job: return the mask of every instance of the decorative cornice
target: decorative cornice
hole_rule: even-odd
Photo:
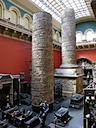
[[[53,45],[53,49],[59,51],[61,51],[61,47],[54,44]]]
[[[31,43],[32,37],[32,30],[29,30],[20,25],[16,24],[18,25],[16,25],[10,22],[5,19],[0,19],[0,35],[11,38],[24,41],[24,42],[28,42]]]
[[[22,26],[17,24],[18,25],[16,25],[5,19],[0,19],[0,35],[14,39],[18,40],[22,41],[21,40],[25,42],[32,43],[32,30],[27,29]],[[96,49],[96,39],[92,39],[94,40],[90,42],[86,41],[85,41],[81,43],[77,43],[76,45],[76,49],[77,51],[82,50],[87,50]],[[53,49],[56,50],[61,51],[61,43],[57,42],[59,41],[53,40]]]
[[[11,0],[8,0],[8,1],[20,9],[21,9],[32,16],[33,18],[33,14],[28,11],[26,10],[28,9],[23,8],[18,4],[17,4]]]
[[[26,42],[32,43],[32,30],[29,30],[20,25],[16,25],[5,19],[0,19],[0,35],[14,39],[15,39]],[[53,47],[55,50],[59,50],[60,52],[61,44],[55,40],[53,40]]]
[[[60,43],[55,40],[53,40],[53,46],[54,50],[56,50],[60,51],[61,49],[61,43]]]
[[[93,41],[86,41],[81,43],[77,43],[76,46],[77,51],[84,50],[91,50],[96,49],[96,39],[94,37]]]

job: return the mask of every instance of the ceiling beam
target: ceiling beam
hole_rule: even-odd
[[[95,20],[96,18],[96,0],[92,0],[91,2],[91,6],[95,16]]]

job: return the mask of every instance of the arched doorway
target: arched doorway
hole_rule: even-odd
[[[93,72],[92,68],[93,70],[92,66],[93,62],[90,60],[86,58],[81,58],[77,60],[77,63],[80,67],[81,69],[82,67],[84,75],[83,78],[83,86],[84,88],[88,86],[93,80]]]

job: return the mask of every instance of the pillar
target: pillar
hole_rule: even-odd
[[[64,96],[68,96],[73,94],[77,92],[81,92],[82,90],[82,83],[83,79],[82,75],[81,70],[78,66],[76,62],[76,35],[75,30],[76,32],[75,21],[75,17],[74,10],[72,9],[64,9],[64,12],[62,16],[62,28],[61,26],[62,30],[62,65],[59,67],[63,68],[64,77],[63,77],[61,84],[62,82],[62,95]]]
[[[96,62],[95,62],[91,65],[93,65],[92,68],[93,81],[93,87],[96,88]]]
[[[74,10],[72,9],[64,9],[64,14],[62,16],[62,64],[68,65],[72,65],[76,64],[76,41],[75,26],[75,19]]]
[[[33,109],[37,111],[37,110],[39,106],[41,98],[44,102],[45,99],[48,103],[51,110],[52,109],[54,100],[54,89],[53,82],[54,84],[53,69],[53,50],[52,33],[52,17],[49,13],[43,12],[39,12],[33,15],[33,20],[32,41],[32,86],[31,84],[32,92],[32,103]]]

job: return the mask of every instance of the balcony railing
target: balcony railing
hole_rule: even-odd
[[[20,32],[26,34],[30,36],[32,36],[32,30],[27,29],[23,26],[18,24],[11,23],[10,21],[6,19],[1,19],[0,17],[0,25],[5,27],[6,28],[12,29],[12,30]],[[76,46],[90,45],[92,45],[96,44],[96,38],[95,38],[91,41],[89,41],[85,40],[81,42],[76,42]],[[54,44],[61,47],[62,43],[57,41],[53,39],[53,44]]]
[[[10,29],[12,29],[19,32],[26,34],[31,36],[32,34],[32,30],[27,29],[25,28],[21,25],[12,23],[8,20],[6,19],[1,19],[0,17],[0,25]]]
[[[91,41],[84,41],[76,43],[76,49],[79,50],[85,50],[86,49],[87,50],[92,49],[96,49],[96,38],[95,38]]]
[[[60,42],[53,39],[53,44],[56,45],[61,46],[61,43]]]
[[[85,45],[96,44],[96,38],[92,39],[94,40],[89,41],[85,40],[81,42],[76,42],[76,45]]]

